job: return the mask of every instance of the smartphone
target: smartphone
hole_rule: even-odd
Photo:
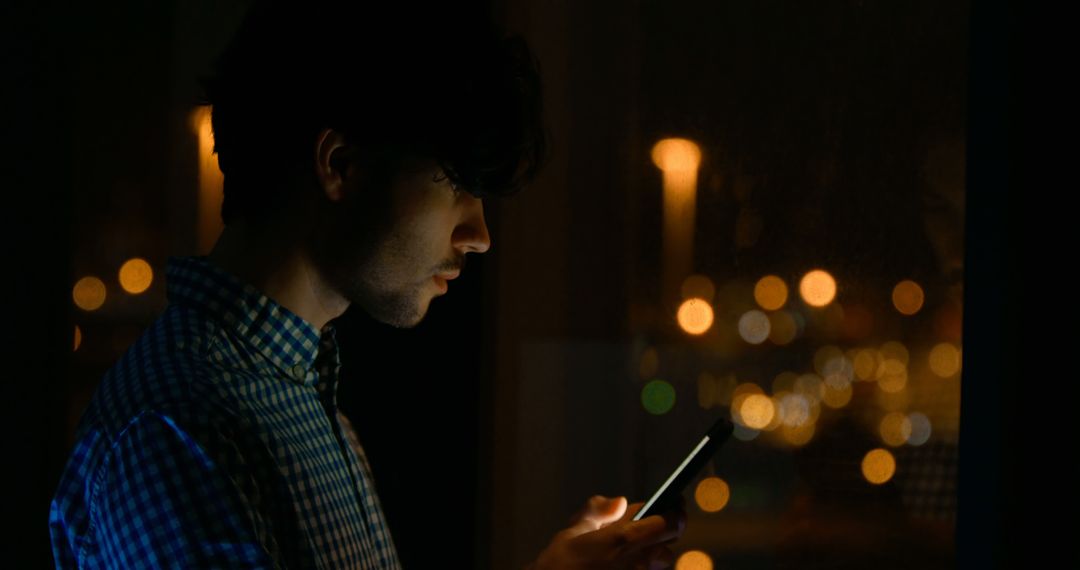
[[[712,426],[682,462],[634,516],[632,520],[636,521],[655,514],[660,514],[677,506],[683,490],[732,433],[735,426],[726,418],[720,418]]]

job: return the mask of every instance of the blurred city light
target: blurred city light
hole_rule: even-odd
[[[147,290],[151,285],[153,278],[153,272],[151,266],[144,259],[138,258],[132,258],[125,262],[120,268],[118,278],[122,288],[127,292],[131,294],[140,294]]]
[[[709,512],[717,512],[723,509],[730,499],[730,489],[728,484],[723,480],[718,477],[706,477],[701,480],[696,487],[694,496],[697,504],[702,511]]]
[[[690,334],[697,335],[703,334],[712,326],[714,317],[712,308],[706,300],[699,298],[686,299],[680,306],[677,315],[677,319],[680,326],[684,331]]]
[[[896,467],[896,462],[894,456],[887,450],[879,448],[867,453],[864,457],[861,465],[864,478],[869,482],[875,484],[882,484],[890,480],[895,473]]]
[[[642,403],[645,409],[650,413],[657,415],[663,414],[671,410],[675,402],[675,391],[671,384],[663,380],[657,379],[649,382],[643,387],[641,397]]]
[[[923,290],[916,282],[909,280],[905,280],[898,283],[894,288],[892,294],[892,300],[895,308],[901,313],[905,315],[914,315],[921,309],[924,303],[924,294]]]
[[[802,298],[809,305],[815,307],[824,307],[832,302],[835,298],[837,291],[837,286],[834,278],[826,271],[819,269],[815,269],[804,275],[800,282],[799,290]]]
[[[787,300],[788,294],[788,289],[786,284],[780,277],[773,275],[769,275],[759,279],[754,288],[754,298],[762,309],[773,311],[777,310],[783,307]]]
[[[74,302],[79,308],[88,311],[93,311],[98,309],[104,304],[106,297],[106,288],[104,283],[101,279],[91,276],[87,276],[78,280],[74,286],[72,294]]]
[[[748,343],[753,344],[760,344],[769,338],[770,332],[770,319],[766,314],[758,310],[751,310],[743,314],[738,321],[738,330],[741,338]]]

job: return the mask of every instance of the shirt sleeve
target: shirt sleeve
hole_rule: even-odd
[[[188,568],[195,567],[278,568],[276,545],[266,519],[260,512],[258,492],[245,457],[228,433],[199,423],[183,427],[174,416],[159,412],[144,412],[135,418],[116,439],[97,479],[91,513],[102,562],[108,568],[165,567]]]

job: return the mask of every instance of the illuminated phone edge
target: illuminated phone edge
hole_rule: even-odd
[[[647,512],[650,507],[661,497],[676,477],[678,477],[690,462],[697,456],[700,451],[710,440],[710,436],[706,435],[692,451],[687,456],[679,466],[669,477],[658,490],[649,500],[634,516],[632,520],[636,521],[640,519],[641,514]]]

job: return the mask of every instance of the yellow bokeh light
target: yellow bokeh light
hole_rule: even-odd
[[[786,284],[780,277],[773,275],[768,275],[760,279],[756,284],[754,290],[754,297],[758,304],[764,309],[774,311],[783,307],[787,300],[788,294],[788,289]]]
[[[879,448],[869,452],[864,456],[861,466],[863,475],[868,482],[875,484],[882,484],[890,480],[895,473],[896,467],[896,462],[894,456],[888,450]]]
[[[675,566],[675,570],[713,570],[713,562],[710,556],[704,552],[695,550],[685,552],[678,557]]]
[[[151,285],[153,278],[153,272],[151,266],[144,259],[138,258],[132,258],[123,264],[119,271],[119,281],[123,289],[127,292],[133,294],[139,294],[147,290]]]
[[[813,357],[814,367],[818,374],[823,377],[828,374],[826,367],[833,359],[844,356],[843,351],[838,347],[834,345],[824,345],[816,350]]]
[[[908,372],[906,366],[898,360],[890,358],[885,360],[880,368],[880,377],[878,380],[878,384],[881,390],[891,393],[896,393],[902,390],[906,387],[908,380]]]
[[[797,426],[783,426],[778,430],[784,441],[793,446],[802,446],[808,444],[815,433],[815,424],[812,422],[807,422]]]
[[[771,423],[775,414],[775,409],[774,404],[771,398],[763,394],[751,394],[742,400],[739,411],[739,415],[746,426],[755,429],[763,429]]]
[[[699,298],[686,299],[680,306],[677,315],[677,319],[680,326],[684,331],[690,334],[699,335],[709,330],[713,323],[714,316],[712,308],[706,300]]]
[[[717,401],[717,384],[713,376],[707,372],[702,372],[698,378],[698,397],[699,405],[704,409],[710,409]]]
[[[74,346],[73,351],[77,351],[81,344],[82,340],[82,336],[81,329],[76,325],[74,329]]]
[[[715,400],[718,405],[725,405],[730,406],[733,400],[735,391],[738,383],[734,375],[730,374],[716,379],[717,392],[716,390]]]
[[[844,407],[851,401],[853,394],[853,389],[850,383],[840,387],[835,387],[826,382],[824,394],[822,400],[826,405],[832,408],[837,409]]]
[[[894,359],[900,361],[905,367],[910,363],[909,352],[905,345],[897,341],[889,341],[882,344],[880,351],[884,359]]]
[[[875,349],[859,349],[853,361],[853,365],[856,376],[863,380],[872,380],[876,379],[876,372],[879,366],[880,355]]]
[[[72,296],[75,304],[80,308],[86,311],[93,311],[99,308],[104,304],[106,297],[106,290],[104,282],[99,278],[91,276],[87,276],[78,280],[73,288]]]
[[[815,307],[824,307],[830,303],[835,299],[837,291],[837,285],[835,279],[826,271],[820,269],[816,269],[808,272],[801,280],[799,288],[800,294],[805,302],[809,305]]]
[[[913,315],[921,309],[924,303],[924,293],[922,288],[916,282],[909,280],[903,280],[894,287],[892,294],[892,300],[895,308],[901,313],[905,315]]]
[[[698,170],[701,160],[701,154],[700,147],[692,141],[681,138],[668,138],[659,141],[654,145],[651,155],[653,162],[657,167],[666,172],[686,172]]]
[[[711,302],[714,298],[716,289],[712,280],[705,276],[699,275],[692,275],[685,279],[681,287],[681,291],[683,299],[698,298]]]
[[[770,318],[764,313],[757,310],[750,310],[742,315],[738,322],[737,328],[741,338],[748,343],[753,344],[761,344],[770,337]]]
[[[706,477],[700,481],[695,490],[694,496],[696,502],[700,509],[706,512],[717,512],[723,509],[730,499],[730,489],[728,484],[723,480],[717,477]]]
[[[797,324],[791,314],[786,311],[777,311],[769,314],[770,328],[769,338],[774,344],[782,346],[788,344],[794,340],[797,335]]]
[[[807,373],[799,376],[794,385],[794,392],[805,397],[811,404],[815,404],[821,401],[824,395],[824,383],[820,377],[812,373]]]
[[[778,412],[781,417],[782,424],[789,427],[797,427],[802,426],[810,422],[812,414],[811,409],[811,404],[806,397],[795,393],[782,392],[778,394],[779,403]]]
[[[932,372],[936,375],[943,378],[949,378],[956,374],[961,369],[961,352],[953,343],[943,342],[934,346],[929,355],[929,366]]]
[[[912,433],[912,423],[906,414],[899,412],[891,412],[882,419],[879,426],[879,432],[883,441],[890,446],[897,447],[907,443]]]

